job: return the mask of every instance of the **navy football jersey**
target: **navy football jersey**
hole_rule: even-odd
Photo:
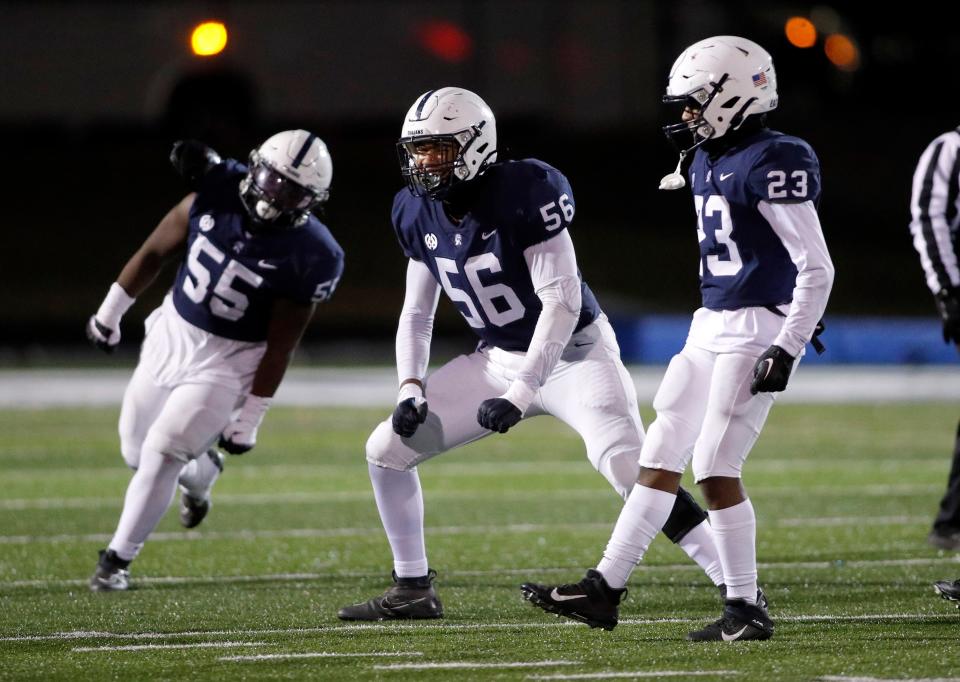
[[[764,128],[713,159],[702,149],[698,149],[689,170],[690,182],[694,196],[700,244],[700,269],[703,306],[715,310],[729,310],[752,306],[777,305],[791,302],[797,274],[797,270],[781,240],[758,210],[758,202],[819,202],[821,185],[819,162],[811,147],[803,140]]]
[[[343,271],[344,253],[325,225],[312,215],[304,225],[286,229],[252,231],[251,222],[239,196],[239,183],[248,170],[245,165],[229,159],[210,170],[202,181],[190,211],[186,256],[178,271],[173,287],[173,302],[180,316],[193,325],[216,335],[235,340],[258,342],[266,339],[274,300],[281,298],[305,304],[328,299],[335,289]]]
[[[497,163],[472,182],[479,183],[470,211],[458,226],[446,216],[441,202],[413,195],[405,188],[395,196],[392,214],[394,228],[405,256],[425,263],[473,330],[485,343],[508,350],[526,351],[542,308],[541,301],[536,295],[523,253],[528,247],[551,239],[569,226],[574,216],[575,206],[572,191],[566,177],[554,168],[536,159]],[[600,313],[596,298],[581,278],[582,305],[577,331],[592,322]]]

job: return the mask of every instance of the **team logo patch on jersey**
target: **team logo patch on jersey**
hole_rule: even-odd
[[[436,236],[432,233],[429,233],[424,236],[424,241],[427,248],[431,250],[435,250],[438,245],[438,241]]]
[[[199,224],[199,229],[203,232],[208,232],[214,227],[215,221],[211,214],[205,214],[200,217]]]
[[[454,245],[458,247],[462,245],[462,235],[458,233],[458,234],[455,235],[454,240]]]

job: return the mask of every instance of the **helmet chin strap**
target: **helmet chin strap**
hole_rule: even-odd
[[[677,166],[674,172],[666,175],[661,179],[659,186],[659,190],[675,190],[680,189],[686,186],[686,181],[681,172],[682,164],[687,152],[681,151]]]

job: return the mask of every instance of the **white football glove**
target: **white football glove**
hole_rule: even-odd
[[[224,430],[219,440],[219,446],[231,454],[238,455],[247,452],[253,448],[256,443],[258,429],[273,399],[250,394],[246,398],[242,407],[234,420]]]
[[[120,325],[121,318],[135,301],[116,281],[111,287],[96,314],[90,317],[86,326],[86,334],[91,343],[98,348],[108,353],[113,353],[121,338]]]

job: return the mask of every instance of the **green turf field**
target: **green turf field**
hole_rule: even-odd
[[[634,577],[618,628],[610,633],[555,619],[521,600],[517,586],[524,580],[576,581],[599,557],[621,503],[584,458],[578,437],[551,418],[539,418],[421,466],[426,501],[428,550],[448,617],[428,624],[345,625],[334,617],[337,606],[370,597],[385,587],[391,564],[366,475],[362,444],[382,411],[276,409],[269,415],[254,453],[230,460],[217,486],[211,514],[197,532],[185,532],[171,510],[132,568],[135,591],[92,595],[85,587],[97,555],[114,529],[129,474],[116,451],[115,410],[0,411],[0,679],[384,679],[602,679],[676,675],[673,679],[803,680],[825,678],[950,678],[958,675],[960,614],[932,593],[931,581],[960,576],[958,557],[928,548],[924,539],[946,476],[958,412],[953,404],[874,405],[777,406],[747,466],[746,482],[757,510],[760,574],[778,629],[773,641],[698,645],[683,641],[686,631],[720,615],[718,594],[698,568],[661,536]]]

